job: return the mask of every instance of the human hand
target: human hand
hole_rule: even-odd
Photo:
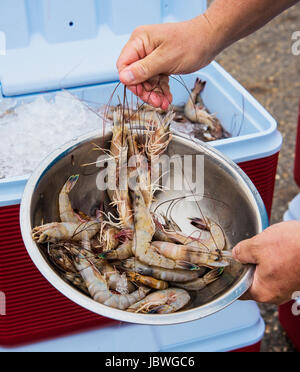
[[[292,221],[271,226],[261,234],[253,238],[240,243],[234,248],[233,254],[235,259],[244,264],[253,264],[257,265],[254,278],[254,282],[249,292],[241,299],[248,300],[253,300],[263,303],[269,303],[279,305],[286,303],[291,300],[294,292],[300,291],[300,221]]]
[[[210,63],[215,58],[212,30],[208,21],[204,16],[200,16],[190,21],[171,24],[165,24],[139,27],[133,33],[129,41],[124,48],[117,63],[121,82],[127,86],[135,94],[143,100],[155,107],[159,107],[166,110],[172,102],[172,96],[169,85],[169,76],[173,74],[188,74],[196,71]]]

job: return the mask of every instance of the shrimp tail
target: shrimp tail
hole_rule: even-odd
[[[201,270],[201,267],[197,266],[199,265],[194,264],[184,261],[176,261],[178,265],[178,267],[184,270],[194,271],[198,271]]]
[[[201,79],[197,78],[195,84],[193,91],[196,95],[198,95],[203,92],[205,88],[207,83],[205,82],[207,81],[202,81]]]
[[[150,310],[149,310],[148,314],[165,314],[169,312],[170,308],[170,306],[168,305],[163,305],[155,307]]]
[[[68,180],[65,185],[65,191],[68,193],[70,193],[75,186],[78,181],[80,176],[78,175],[74,175],[72,176],[71,176]]]
[[[207,274],[205,275],[203,279],[204,279],[207,285],[212,283],[218,279],[223,274],[225,269],[223,268],[218,268],[211,271]]]
[[[102,259],[107,260],[112,253],[113,255],[113,251],[111,250],[109,251],[107,251],[102,253],[97,256],[98,258]]]

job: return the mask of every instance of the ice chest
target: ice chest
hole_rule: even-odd
[[[0,99],[15,98],[21,103],[31,101],[41,94],[48,98],[53,97],[59,89],[66,88],[83,100],[106,103],[118,80],[115,63],[120,51],[134,28],[140,24],[188,20],[206,9],[206,1],[190,0],[188,6],[180,0],[164,1],[129,0],[125,2],[121,0],[71,0],[64,2],[57,0],[7,0],[0,3],[0,30],[5,31],[7,52],[5,56],[0,55]],[[54,289],[39,273],[29,258],[23,244],[19,227],[19,205],[28,176],[21,174],[19,178],[0,180],[0,290],[6,294],[6,316],[0,316],[0,344],[10,346],[102,326],[110,322],[75,305]],[[270,214],[271,210],[278,157],[282,142],[282,138],[278,131],[276,122],[250,94],[215,62],[206,68],[183,79],[191,89],[197,76],[208,82],[203,98],[210,111],[216,113],[226,129],[232,132],[234,138],[213,142],[213,146],[238,163],[250,177],[260,192]],[[188,97],[188,93],[176,82],[172,81],[175,104],[183,103]],[[247,318],[250,314],[246,307],[242,317]]]

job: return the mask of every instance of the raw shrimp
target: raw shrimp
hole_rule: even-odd
[[[195,280],[204,275],[207,269],[202,267],[200,271],[175,270],[162,269],[162,268],[150,266],[144,264],[134,258],[131,258],[121,263],[123,269],[135,272],[139,274],[152,277],[156,279],[168,282],[176,282],[180,283],[189,282]]]
[[[69,257],[67,250],[63,247],[58,246],[58,247],[54,246],[50,246],[48,250],[49,255],[52,260],[55,264],[58,267],[63,271],[67,273],[76,273],[77,271],[73,263],[73,261],[71,257]]]
[[[163,118],[156,114],[156,124],[152,128],[148,126],[148,132],[146,135],[146,152],[150,160],[154,159],[166,151],[168,146],[172,139],[172,135],[170,130],[170,126],[175,116],[174,112],[170,112]]]
[[[67,281],[87,294],[88,294],[88,290],[82,278],[76,269],[74,265],[73,260],[68,254],[68,250],[62,246],[52,247],[50,246],[48,251],[50,256],[52,260],[59,269],[63,271],[61,275],[63,279],[67,280]]]
[[[129,174],[130,184],[130,189],[134,190],[139,187],[143,195],[145,203],[148,208],[151,206],[153,199],[154,195],[154,191],[151,184],[151,173],[146,156],[142,154],[138,146],[137,139],[137,135],[132,133],[128,135],[129,157],[129,161],[136,163],[133,169],[129,163],[129,166],[131,170]]]
[[[83,222],[82,218],[77,214],[75,213],[73,209],[69,198],[69,194],[71,191],[75,186],[79,178],[79,175],[75,175],[70,177],[63,187],[59,195],[59,210],[61,222],[70,223],[78,223]]]
[[[88,289],[90,294],[94,300],[104,305],[121,310],[125,310],[132,305],[141,300],[150,292],[150,289],[142,286],[136,291],[131,294],[124,295],[116,294],[110,291],[107,283],[103,275],[98,271],[94,265],[90,263],[88,259],[78,250],[74,261],[77,269],[80,273]]]
[[[127,280],[126,275],[123,275],[118,272],[113,266],[104,261],[103,260],[100,264],[99,262],[97,266],[99,270],[104,276],[110,289],[114,290],[120,293],[121,294],[128,294],[134,292],[135,288],[135,286]]]
[[[133,256],[133,243],[132,241],[128,241],[120,246],[115,250],[102,253],[102,254],[98,256],[101,257],[101,258],[113,261],[114,260],[118,260],[122,261],[127,259]]]
[[[124,175],[124,161],[127,167],[127,158],[128,154],[127,137],[128,133],[125,126],[123,129],[120,113],[114,112],[114,118],[113,137],[112,139],[110,151],[112,159],[116,162],[117,166],[117,181],[118,179],[116,190],[108,189],[108,193],[113,205],[117,207],[120,223],[120,227],[127,229],[133,229],[133,219],[131,202],[128,191],[128,183],[123,181],[125,176],[127,181],[127,169]],[[108,172],[112,171],[115,172],[115,168],[111,169],[110,167],[111,163],[109,161]],[[110,174],[109,179],[110,179],[114,176]]]
[[[155,266],[162,267],[168,269],[175,269],[198,270],[199,267],[195,265],[188,262],[180,261],[176,261],[167,258],[162,255],[158,254],[151,246],[151,242],[155,232],[155,227],[149,210],[146,206],[142,195],[140,191],[136,191],[133,193],[134,205],[135,231],[134,235],[133,244],[133,252],[136,257],[142,262],[151,266]]]
[[[216,253],[210,252],[193,247],[189,246],[181,245],[177,245],[172,243],[160,242],[153,242],[152,245],[153,249],[161,255],[168,258],[172,260],[182,260],[186,262],[190,262],[197,265],[201,266],[214,267],[225,267],[229,266],[230,254],[222,253]]]
[[[131,271],[127,272],[127,275],[131,281],[135,283],[144,285],[150,288],[152,288],[158,290],[163,290],[168,288],[169,286],[167,282],[155,279],[155,278],[149,276],[145,276],[134,272],[129,272]]]
[[[219,268],[211,271],[202,278],[199,278],[196,280],[185,283],[171,283],[172,286],[184,289],[188,291],[200,291],[212,283],[219,279],[219,277],[223,274],[224,270],[223,268]]]
[[[189,242],[188,244],[194,246],[200,246],[207,248],[210,252],[219,251],[223,251],[226,246],[226,240],[224,232],[221,226],[211,219],[207,218],[205,220],[198,218],[194,218],[190,220],[192,221],[192,225],[202,230],[206,230],[210,232],[210,237],[206,240],[201,239],[197,239],[193,242]]]
[[[226,239],[222,227],[212,220],[207,218],[206,221],[198,218],[195,218],[191,220],[194,227],[211,232],[208,239],[202,239],[199,234],[196,234],[188,236],[180,231],[173,231],[166,229],[171,226],[165,225],[160,224],[157,220],[154,220],[157,227],[155,235],[156,240],[171,243],[178,243],[201,249],[205,249],[209,252],[219,252],[224,250],[226,246]],[[172,223],[172,227],[174,226]]]
[[[128,108],[121,113],[124,118],[125,123],[130,123],[131,126],[136,124],[140,126],[146,126],[153,123],[154,115],[154,109],[152,110],[145,110],[142,107],[137,110],[133,110]],[[119,112],[122,108],[118,106],[116,107],[112,107],[108,112],[106,116],[108,120],[114,120],[114,114]]]
[[[82,291],[86,294],[89,295],[89,293],[88,289],[81,276],[79,273],[67,273],[69,272],[61,274],[63,279],[64,279]]]
[[[148,296],[143,300],[129,307],[127,311],[131,312],[149,314],[168,314],[177,312],[183,308],[189,303],[191,298],[188,292],[181,289],[171,288],[166,290],[160,291],[153,293]]]
[[[196,103],[200,93],[205,89],[206,83],[197,78],[196,82],[189,99],[185,106],[185,115],[190,121],[194,123],[198,123],[206,125],[210,131],[214,139],[221,139],[223,135],[223,129],[218,119],[214,116],[208,113],[202,103]]]
[[[111,265],[106,261],[102,259],[97,258],[93,253],[90,248],[89,242],[87,240],[83,242],[84,248],[85,249],[81,249],[81,253],[87,259],[88,259],[91,264],[94,265],[99,272],[104,275],[107,282],[109,288],[118,292],[121,287],[122,289],[122,294],[127,294],[133,292],[135,289],[134,285],[128,282],[127,278],[123,276]],[[80,248],[72,244],[65,244],[65,249],[71,251],[74,255]],[[74,265],[72,260],[72,265],[76,273],[77,273]]]
[[[82,223],[52,223],[38,227],[34,228],[32,232],[32,236],[33,240],[40,244],[48,242],[57,243],[63,241],[69,241],[80,242],[86,239],[92,239],[100,230],[101,224],[98,220]]]

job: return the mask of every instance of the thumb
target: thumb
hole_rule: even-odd
[[[128,85],[136,85],[144,82],[150,79],[163,73],[164,64],[160,61],[160,57],[158,57],[158,52],[154,51],[146,57],[134,63],[127,67],[122,71],[120,73],[120,79],[123,84]]]
[[[234,249],[233,252],[233,257],[239,262],[243,264],[255,264],[255,265],[259,264],[259,260],[257,254],[256,246],[253,243],[253,239],[249,239],[239,243]]]

